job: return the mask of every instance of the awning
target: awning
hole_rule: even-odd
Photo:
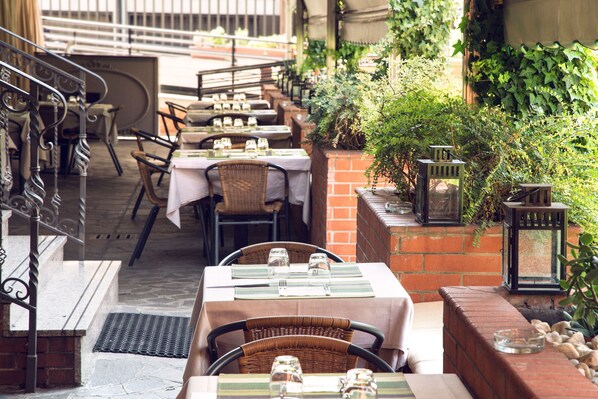
[[[342,24],[340,32],[341,39],[350,42],[368,44],[375,43],[383,39],[388,31],[388,27],[386,23],[389,11],[388,0],[345,0],[346,7],[342,17]]]
[[[598,47],[598,0],[504,0],[504,18],[505,42],[515,47],[523,45],[532,47],[539,43],[550,47],[556,43],[567,46],[576,41],[590,47]]]
[[[307,13],[307,37],[312,40],[326,40],[327,4],[327,0],[303,0]]]

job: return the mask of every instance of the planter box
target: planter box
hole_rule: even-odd
[[[303,117],[307,117],[307,110],[303,108],[297,107],[294,103],[290,102],[279,102],[276,110],[278,115],[278,119],[277,124],[280,125],[285,125],[291,127],[292,124],[290,119],[298,115],[302,115]]]
[[[347,261],[355,261],[357,236],[356,237],[357,199],[354,189],[368,185],[365,171],[372,161],[371,156],[366,156],[360,151],[351,151],[328,149],[314,147],[312,153],[312,202],[311,243],[323,247],[335,253]]]
[[[476,226],[436,227],[425,227],[415,222],[414,215],[395,215],[384,212],[384,203],[390,199],[382,195],[373,195],[370,191],[359,189],[357,213],[357,243],[356,258],[358,262],[383,262],[388,265],[411,296],[414,302],[423,302],[440,300],[439,289],[446,286],[500,286],[502,282],[502,226],[498,225],[490,228],[479,238],[479,245],[474,244]],[[569,242],[576,242],[576,237],[580,232],[579,227],[569,227]]]
[[[311,122],[306,121],[306,116],[300,114],[291,118],[291,124],[292,144],[293,148],[303,148],[310,156],[312,152],[312,147],[311,143],[305,142],[306,136],[315,128],[315,124]]]

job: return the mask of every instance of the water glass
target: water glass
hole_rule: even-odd
[[[256,117],[249,117],[247,121],[247,125],[251,127],[254,127],[258,125]]]
[[[257,145],[255,140],[251,139],[249,140],[247,140],[245,144],[245,151],[248,152],[256,152],[257,150]]]
[[[233,123],[233,121],[231,117],[224,117],[223,122],[223,126],[226,127],[231,127]]]
[[[223,108],[222,107],[222,103],[215,103],[213,107],[213,110],[217,112],[221,112]]]
[[[228,97],[227,94],[223,93],[221,93],[220,96],[220,100],[223,101],[227,101]]]
[[[290,265],[288,253],[285,248],[272,248],[269,253],[268,260],[268,276],[271,278],[287,278],[290,272]]]
[[[277,356],[273,362],[270,377],[270,382],[269,386],[271,399],[303,399],[303,379],[301,366],[297,357],[293,356]]]
[[[269,144],[267,138],[261,137],[259,137],[257,143],[257,149],[260,150],[264,150],[264,151],[269,149]]]
[[[236,101],[240,101],[240,94],[234,94],[233,96],[233,100]]]
[[[234,127],[243,127],[243,120],[240,118],[235,118],[234,121]]]
[[[242,110],[247,111],[251,110],[251,105],[248,103],[244,102],[243,104],[242,102]]]
[[[223,111],[231,110],[231,104],[227,102],[223,102],[225,103],[222,103],[222,107]]]
[[[232,105],[232,110],[235,111],[239,111],[241,110],[241,106],[240,103],[237,102]]]
[[[328,258],[326,254],[318,253],[314,253],[310,255],[308,263],[307,277],[310,285],[326,284],[330,283],[331,275],[330,264]]]
[[[221,97],[217,94],[213,94],[212,99],[214,102],[218,102],[220,98]]]
[[[218,157],[221,156],[222,156],[223,150],[223,145],[221,140],[214,140],[213,145],[214,156]]]
[[[226,150],[228,149],[229,151],[232,147],[232,144],[231,139],[227,137],[222,137],[224,138],[220,139],[222,145],[222,149]]]
[[[217,128],[222,128],[223,124],[223,123],[221,118],[217,118],[213,120],[213,126]]]
[[[240,101],[245,101],[246,99],[246,94],[244,93],[240,93],[238,94],[239,100]]]
[[[377,385],[372,371],[364,368],[355,368],[347,371],[345,378],[341,379],[342,384],[341,393],[342,399],[377,399]]]

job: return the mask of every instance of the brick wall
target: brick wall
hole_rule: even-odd
[[[365,156],[359,151],[331,150],[313,147],[312,156],[312,208],[311,243],[323,247],[342,257],[346,261],[354,261],[356,253],[356,237],[357,199],[354,189],[368,185],[365,171],[371,163],[371,157]]]
[[[565,356],[548,344],[541,353],[521,355],[504,354],[496,351],[493,346],[493,333],[497,330],[507,328],[529,328],[529,323],[503,296],[509,296],[503,288],[491,287],[447,287],[440,290],[444,300],[443,331],[444,356],[443,361],[444,373],[456,373],[472,393],[479,399],[555,399],[598,398],[598,388],[578,372]],[[546,297],[547,304],[551,302],[551,298]]]
[[[303,117],[307,117],[307,110],[303,108],[297,107],[294,103],[290,102],[279,102],[277,110],[278,115],[278,119],[277,124],[280,125],[285,125],[291,127],[292,123],[291,119],[298,115],[302,115]]]
[[[80,337],[72,336],[45,336],[41,331],[38,335],[37,350],[38,355],[37,376],[37,387],[48,387],[80,385],[81,381],[81,363],[79,345]],[[26,369],[28,338],[24,336],[14,336],[8,330],[8,325],[4,321],[0,335],[0,386],[17,386],[24,387],[26,379]],[[0,320],[9,320],[10,304],[0,303]]]
[[[306,121],[307,116],[302,115],[298,115],[291,118],[291,124],[292,144],[293,148],[303,148],[310,156],[312,151],[312,147],[311,143],[305,143],[305,138],[314,128],[316,124]]]

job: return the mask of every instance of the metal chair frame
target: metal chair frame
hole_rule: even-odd
[[[267,251],[273,246],[285,248],[304,249],[306,253],[321,253],[326,254],[329,259],[338,263],[344,263],[344,260],[337,255],[323,248],[308,243],[285,241],[279,241],[275,242],[266,242],[250,245],[233,252],[224,258],[217,266],[224,266],[233,264],[237,260],[247,254],[254,254],[263,250],[264,254],[263,264],[267,262]],[[291,263],[303,263],[307,261],[304,259],[293,259],[293,252],[289,253]]]

